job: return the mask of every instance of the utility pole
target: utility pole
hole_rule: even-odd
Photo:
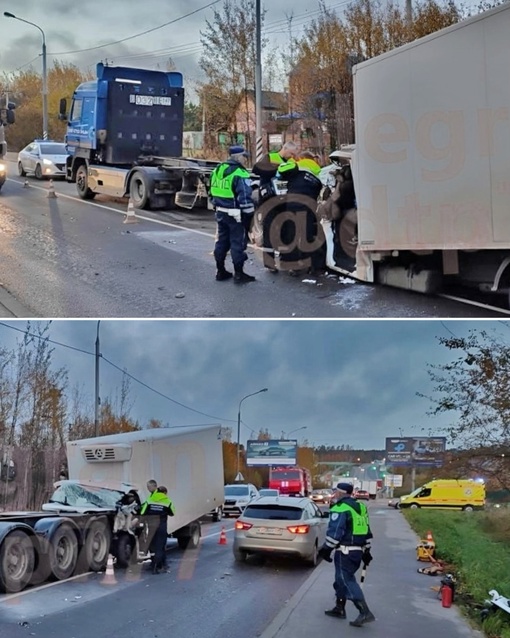
[[[262,123],[262,87],[261,34],[261,0],[256,0],[256,57],[255,80],[255,100],[256,122],[256,161],[259,161],[263,156]]]
[[[100,319],[97,323],[97,332],[95,346],[95,402],[94,425],[94,435],[97,437],[99,433],[99,406],[100,402],[99,391],[99,374],[100,352],[99,328],[100,324]]]
[[[405,5],[405,10],[407,27],[411,30],[412,24],[412,0],[406,0]]]

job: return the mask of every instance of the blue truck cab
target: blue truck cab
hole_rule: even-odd
[[[96,79],[80,84],[74,92],[68,116],[66,99],[61,100],[60,108],[61,118],[68,121],[65,141],[69,155],[66,166],[67,181],[76,182],[78,193],[83,199],[90,199],[99,193],[115,196],[130,196],[136,208],[145,208],[173,205],[176,194],[183,190],[183,180],[190,191],[197,186],[199,171],[190,179],[184,180],[190,173],[190,168],[200,166],[182,157],[182,144],[184,113],[184,91],[182,74],[178,72],[166,72],[125,67],[107,66],[101,63],[96,68]]]

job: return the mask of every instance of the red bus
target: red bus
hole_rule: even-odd
[[[293,467],[274,467],[270,469],[269,488],[278,489],[281,495],[293,495],[310,496],[312,489],[311,473],[307,468]]]

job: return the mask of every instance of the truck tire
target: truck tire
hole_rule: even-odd
[[[86,200],[90,200],[94,198],[96,194],[88,188],[88,175],[87,168],[85,164],[81,164],[78,168],[76,174],[76,181],[77,191],[80,198]]]
[[[106,565],[110,551],[111,539],[111,533],[106,523],[101,521],[94,521],[90,526],[86,536],[84,546],[86,565],[91,571],[101,571]]]
[[[49,558],[52,577],[57,580],[64,580],[72,576],[76,568],[78,560],[78,543],[76,535],[71,526],[67,524],[62,524],[57,529],[51,540]]]
[[[120,568],[127,568],[136,561],[136,557],[134,554],[134,548],[135,544],[133,538],[128,534],[121,534],[117,540],[116,545],[116,556],[117,560],[116,565]]]
[[[200,528],[199,524],[195,523],[191,523],[189,527],[189,532],[185,535],[179,535],[177,539],[179,548],[182,550],[192,549],[196,549],[200,542]]]
[[[470,512],[474,511],[474,507],[471,505],[467,505],[463,507],[463,511],[467,511]]]
[[[412,509],[419,509],[420,507],[420,505],[416,503],[411,503],[413,504],[410,504],[409,508]]]
[[[150,197],[150,190],[147,178],[144,174],[139,171],[135,171],[131,177],[130,186],[130,197],[135,208],[143,209],[148,208]]]
[[[20,592],[28,585],[33,575],[35,564],[35,553],[34,546],[31,539],[28,534],[20,530],[15,530],[6,536],[0,546],[0,592],[6,593],[13,592]]]
[[[212,520],[215,522],[221,521],[223,517],[223,511],[222,507],[218,507],[217,511],[212,515]]]

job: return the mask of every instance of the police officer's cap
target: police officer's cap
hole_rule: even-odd
[[[353,485],[349,483],[347,483],[341,482],[336,485],[336,489],[347,493],[348,494],[352,494],[353,490]]]
[[[234,145],[229,148],[229,154],[230,156],[237,155],[244,155],[245,157],[249,157],[249,154],[242,145]]]

